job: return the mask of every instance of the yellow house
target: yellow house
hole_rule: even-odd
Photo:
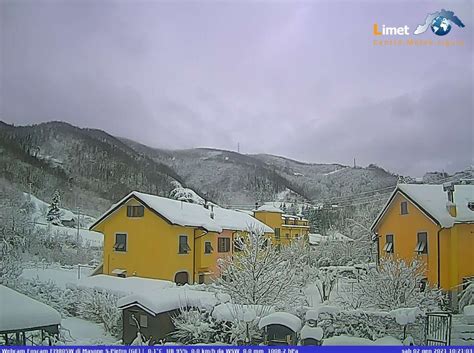
[[[408,261],[415,259],[422,261],[426,267],[426,279],[429,283],[453,294],[459,291],[464,283],[474,276],[474,185],[446,185],[400,184],[396,188],[386,204],[372,225],[372,231],[377,235],[379,257],[393,256]],[[456,296],[452,295],[454,305]]]
[[[217,238],[222,229],[213,218],[212,212],[201,205],[188,203],[133,191],[106,211],[89,229],[104,233],[103,268],[103,274],[123,276],[135,276],[168,280],[178,283],[208,282],[213,274],[216,262]]]
[[[274,235],[272,239],[272,243],[277,246],[289,244],[294,239],[300,237],[307,237],[309,232],[308,220],[305,219],[301,216],[296,216],[284,214],[282,210],[271,205],[265,204],[254,210],[254,217],[267,225],[274,230]]]

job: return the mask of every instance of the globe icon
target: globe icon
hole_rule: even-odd
[[[439,36],[443,36],[449,33],[451,29],[451,26],[450,21],[446,18],[442,16],[437,16],[432,22],[431,24],[431,28],[434,34],[438,35]]]

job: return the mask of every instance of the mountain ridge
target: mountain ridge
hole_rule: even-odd
[[[78,205],[86,210],[96,207],[96,214],[104,210],[107,204],[115,201],[133,189],[168,197],[178,181],[183,187],[192,188],[199,196],[222,205],[253,205],[257,202],[272,201],[315,203],[325,200],[395,186],[400,176],[373,164],[366,167],[353,167],[338,163],[325,163],[303,162],[286,157],[263,153],[253,154],[242,154],[235,151],[206,147],[175,150],[151,147],[131,139],[114,136],[103,130],[77,127],[69,123],[57,121],[17,126],[0,121],[0,149],[3,153],[0,160],[5,167],[0,176],[4,182],[15,184],[24,191],[29,190],[46,200],[54,189],[60,189],[65,196],[65,201],[70,207]]]

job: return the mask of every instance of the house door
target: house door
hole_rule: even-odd
[[[431,313],[428,313],[426,317],[426,346],[449,346],[451,337],[451,324],[452,318],[451,313],[445,312],[435,312]]]

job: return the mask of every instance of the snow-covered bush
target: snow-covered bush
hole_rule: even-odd
[[[459,309],[461,310],[466,306],[470,305],[474,305],[474,281],[469,283],[466,288],[460,293],[459,298],[460,296],[459,303]]]
[[[175,181],[172,182],[175,187],[170,193],[170,198],[181,201],[190,203],[203,204],[205,203],[205,200],[197,194],[194,190],[187,188],[183,187],[179,182]]]
[[[251,344],[262,341],[263,336],[263,332],[258,326],[258,321],[252,321],[248,322],[240,321],[236,321],[229,325],[225,325],[224,328],[223,342],[234,345]]]
[[[87,288],[76,289],[77,293],[76,297],[79,300],[78,305],[78,315],[86,319],[99,323],[103,323],[105,331],[112,334],[117,337],[121,337],[122,323],[122,312],[117,306],[117,302],[120,297],[113,293],[104,290]]]
[[[364,338],[374,340],[389,335],[397,338],[402,341],[407,333],[412,336],[417,344],[424,344],[424,317],[421,315],[416,316],[414,321],[403,325],[397,322],[397,319],[389,312],[376,312],[357,310],[351,311],[328,311],[319,314],[318,321],[318,326],[323,328],[325,338],[336,336],[345,335]]]
[[[390,310],[408,307],[418,307],[424,310],[434,310],[439,309],[442,297],[441,291],[428,285],[422,290],[420,285],[424,277],[424,265],[416,260],[408,263],[400,259],[381,259],[379,266],[362,274],[359,281],[354,286],[354,290],[352,295],[359,304],[361,308],[379,310]],[[345,302],[343,297],[343,303],[348,307],[353,307],[352,302]]]
[[[7,285],[17,279],[21,275],[22,271],[22,264],[20,255],[17,249],[6,243],[0,243],[0,284]]]
[[[27,211],[21,207],[20,198],[8,199],[9,195],[5,195],[2,190],[0,201],[1,216],[0,229],[0,284],[7,284],[16,280],[22,271],[22,255],[26,252],[28,243],[26,240],[32,232],[33,226],[29,220]]]
[[[358,246],[354,246],[354,242],[334,241],[325,241],[327,242],[322,242],[318,245],[314,247],[312,254],[313,261],[315,262],[318,267],[339,266],[343,266],[352,265],[366,261],[367,259],[364,255],[359,257]]]
[[[29,239],[28,251],[31,256],[42,260],[48,263],[59,263],[62,265],[74,265],[80,263],[88,263],[100,257],[100,252],[96,249],[91,248],[88,244],[77,243],[76,237],[71,238],[68,232],[58,227],[50,227],[40,228],[36,229]]]
[[[58,287],[52,280],[46,281],[42,281],[37,278],[33,279],[26,279],[20,278],[13,284],[12,288],[28,296],[52,307],[58,311],[64,316],[75,315],[77,310],[77,298],[75,294],[72,290]]]
[[[213,342],[223,342],[225,334],[222,325],[215,321],[207,312],[194,308],[184,308],[179,311],[179,313],[171,318],[175,327],[175,331],[170,334],[171,340],[184,344],[212,343]]]
[[[246,240],[241,243],[241,251],[233,256],[222,259],[218,263],[222,276],[217,279],[217,285],[223,293],[229,294],[235,304],[255,304],[272,306],[276,309],[296,310],[295,304],[303,294],[297,279],[297,272],[275,247],[268,245],[269,241],[260,231],[251,230]]]

